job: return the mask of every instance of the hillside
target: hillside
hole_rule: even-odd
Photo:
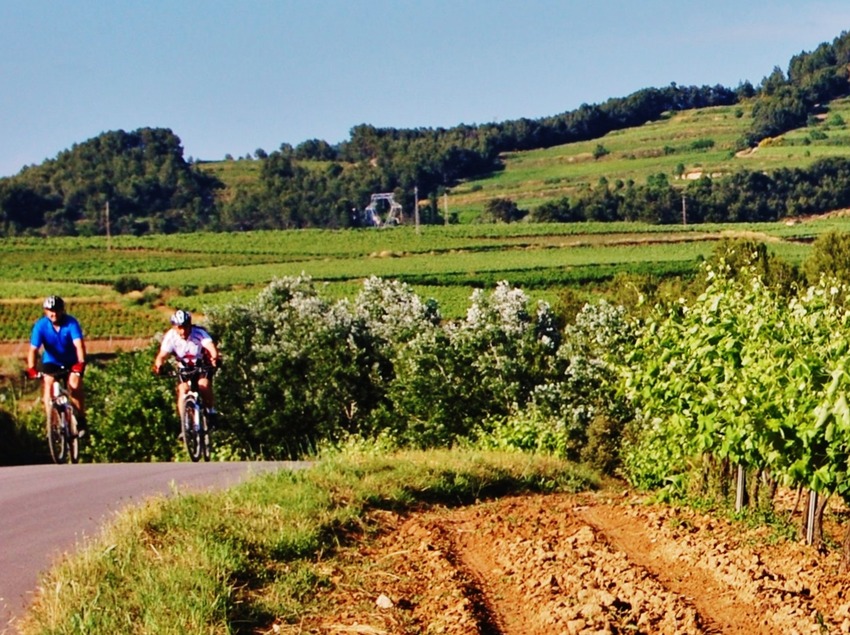
[[[660,120],[608,134],[598,140],[567,144],[553,148],[504,154],[504,170],[481,179],[471,180],[451,189],[449,204],[468,216],[481,210],[488,199],[499,196],[512,197],[521,207],[530,208],[595,185],[603,178],[613,184],[617,181],[644,183],[652,176],[660,173],[683,185],[704,175],[716,178],[738,170],[767,171],[809,167],[814,161],[827,157],[846,157],[850,148],[850,99],[842,98],[830,103],[822,114],[803,127],[792,130],[778,137],[766,139],[750,151],[736,151],[737,143],[751,121],[753,104],[698,109],[668,114]],[[604,156],[593,158],[597,145],[608,151]]]
[[[791,58],[785,73],[778,66],[756,87],[745,81],[734,89],[718,85],[650,87],[551,116],[442,128],[395,129],[363,124],[353,127],[349,139],[334,145],[314,138],[295,147],[285,143],[270,154],[261,149],[239,161],[198,164],[185,160],[179,137],[168,128],[144,128],[133,132],[111,131],[73,146],[56,157],[0,182],[0,231],[6,235],[84,235],[173,233],[198,230],[229,231],[264,229],[343,228],[369,226],[387,221],[389,202],[368,208],[372,194],[391,192],[408,217],[429,224],[531,220],[556,222],[635,220],[664,224],[676,222],[678,200],[683,194],[694,203],[693,222],[770,221],[850,207],[850,169],[839,148],[846,143],[843,100],[850,96],[850,34],[845,34]],[[768,147],[779,150],[763,162],[762,156]],[[799,144],[800,153],[784,151]]]
[[[659,120],[612,132],[598,139],[565,144],[549,148],[503,153],[499,159],[504,168],[481,177],[468,179],[448,189],[438,203],[441,212],[446,209],[463,223],[474,222],[480,218],[488,201],[502,197],[512,199],[520,208],[529,209],[570,196],[597,185],[601,178],[611,183],[632,181],[643,185],[653,175],[664,174],[676,185],[683,187],[702,176],[721,177],[737,170],[766,171],[807,168],[820,158],[846,157],[850,148],[850,98],[840,98],[829,103],[817,117],[812,117],[808,124],[774,138],[766,139],[750,150],[738,151],[738,143],[752,122],[753,100],[738,105],[703,108],[667,113]],[[201,163],[196,167],[220,180],[225,185],[218,196],[229,200],[239,188],[257,189],[263,163],[258,160],[239,160]],[[315,164],[319,170],[326,162],[303,161],[305,165]],[[408,208],[406,220],[412,223],[412,213]],[[600,147],[606,152],[598,157]]]

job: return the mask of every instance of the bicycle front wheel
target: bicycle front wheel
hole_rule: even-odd
[[[208,462],[211,458],[211,438],[208,419],[206,413],[200,412],[202,453],[204,461]]]
[[[71,463],[75,464],[79,462],[79,442],[77,420],[75,411],[71,408],[66,411],[66,425],[64,428],[66,435],[68,447],[68,452]]]
[[[203,450],[202,446],[203,442],[203,434],[201,430],[201,415],[197,403],[192,397],[185,399],[181,425],[182,427],[185,447],[190,458],[193,462],[197,462],[201,457]]]
[[[68,447],[64,429],[64,409],[56,406],[52,406],[46,425],[46,431],[49,449],[51,457],[54,463],[59,464],[66,460]]]

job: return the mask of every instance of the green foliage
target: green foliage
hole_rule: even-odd
[[[407,442],[425,446],[449,444],[470,434],[482,419],[503,416],[527,403],[535,387],[543,382],[551,367],[559,342],[554,316],[547,304],[539,303],[534,308],[526,294],[502,281],[489,296],[481,289],[473,294],[466,318],[437,329],[424,330],[399,351],[394,366],[396,372],[388,393],[399,418],[393,430]]]
[[[716,142],[712,139],[708,139],[704,138],[702,139],[697,139],[691,143],[691,148],[695,150],[706,150],[714,147]]]
[[[526,212],[520,210],[516,204],[509,199],[503,198],[496,198],[488,201],[485,206],[485,213],[488,219],[498,222],[508,223],[520,220],[525,216]]]
[[[805,286],[805,279],[799,270],[792,264],[784,261],[769,252],[766,243],[744,238],[724,238],[718,242],[708,263],[713,270],[721,275],[749,278],[755,275],[759,276],[764,284],[775,291],[786,296],[796,295],[799,290]],[[806,262],[806,267],[810,267],[812,259],[815,255],[814,251]]]
[[[375,280],[364,286],[365,298],[352,304],[345,300],[332,302],[321,296],[310,278],[302,277],[277,279],[266,288],[254,302],[246,306],[233,305],[211,312],[211,327],[221,336],[220,345],[229,361],[221,373],[221,381],[232,387],[222,398],[221,407],[232,415],[235,433],[248,453],[271,457],[292,457],[308,451],[320,441],[335,440],[348,434],[368,431],[368,415],[381,404],[391,368],[388,356],[389,336],[416,330],[415,322],[420,320],[426,328],[434,318],[433,308],[412,298],[412,292],[389,282],[385,289],[377,289]]]
[[[44,413],[39,399],[40,393],[35,396],[36,401],[32,410],[26,412],[16,407],[15,403],[8,403],[21,397],[15,395],[15,388],[0,390],[0,434],[4,440],[0,450],[0,465],[22,465],[49,462],[50,460],[44,436]]]
[[[602,176],[595,186],[586,185],[576,191],[570,199],[568,208],[561,204],[554,208],[548,205],[534,215],[551,218],[556,210],[567,209],[571,218],[608,222],[624,220],[666,224],[682,222],[684,208],[687,223],[726,222],[762,222],[831,211],[850,205],[850,162],[842,157],[820,158],[804,168],[780,168],[767,172],[757,172],[739,168],[720,178],[704,176],[683,186],[670,184],[665,173],[648,174],[645,185],[633,181],[612,187],[608,179]]]
[[[131,276],[122,276],[115,281],[113,288],[119,293],[123,295],[133,291],[142,291],[146,285],[136,276],[129,275]]]
[[[805,272],[811,284],[817,283],[824,276],[846,283],[850,283],[850,233],[833,231],[818,237],[813,244],[811,254],[805,263]]]
[[[133,132],[115,131],[106,133],[77,145],[40,165],[26,168],[17,176],[0,181],[0,217],[4,222],[2,233],[12,235],[35,231],[49,235],[74,234],[105,234],[107,221],[112,234],[195,229],[209,224],[213,190],[219,185],[216,181],[192,168],[183,158],[180,140],[168,129],[143,128]],[[109,215],[104,214],[108,203]]]
[[[175,380],[155,379],[151,372],[151,364],[157,348],[153,345],[146,351],[119,354],[105,366],[91,366],[86,375],[87,412],[90,423],[90,433],[83,447],[83,459],[97,461],[170,461],[182,457],[180,444],[176,440],[179,429],[176,406]]]
[[[839,285],[819,284],[790,299],[773,292],[752,269],[749,277],[707,267],[708,287],[693,303],[674,307],[649,319],[629,361],[631,368],[626,385],[637,415],[626,434],[625,472],[633,484],[653,488],[668,482],[681,485],[698,457],[708,454],[719,461],[766,470],[786,484],[806,486],[814,490],[839,494],[847,500],[849,491],[846,456],[850,441],[850,414],[845,397],[850,357],[845,339],[834,336],[847,330],[850,316],[844,308],[848,289]]]
[[[826,124],[831,127],[842,127],[846,125],[844,118],[840,114],[836,112],[829,115],[826,120]]]
[[[574,343],[562,347],[557,322],[548,304],[533,304],[525,293],[502,282],[489,295],[482,291],[474,293],[465,319],[441,324],[434,302],[424,302],[402,282],[368,278],[355,300],[330,301],[320,293],[310,278],[304,277],[277,279],[252,304],[227,306],[210,312],[211,326],[228,361],[218,378],[229,389],[219,395],[219,404],[232,423],[232,431],[243,453],[266,457],[290,457],[302,454],[321,444],[334,443],[353,435],[391,439],[393,443],[415,447],[449,446],[474,436],[482,420],[495,421],[520,414],[527,405],[538,403],[545,416],[558,421],[570,420],[570,450],[560,454],[577,457],[587,423],[595,416],[593,406],[610,400],[610,383],[602,381],[596,363],[572,359],[569,354],[600,358],[599,342],[613,336],[598,332],[601,323],[577,325]]]
[[[577,461],[581,460],[612,474],[618,463],[620,429],[629,415],[618,396],[619,364],[633,343],[634,329],[622,308],[601,301],[594,304],[586,304],[577,315],[573,323],[566,326],[550,372],[536,384],[527,403],[516,408],[503,420],[479,432],[479,439],[484,446],[553,452],[559,456]]]

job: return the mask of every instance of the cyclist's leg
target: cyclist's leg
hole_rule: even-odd
[[[70,373],[67,382],[68,389],[71,400],[77,413],[84,418],[85,414],[85,409],[83,383],[83,378],[82,374],[76,373]]]
[[[53,363],[42,363],[42,370],[43,384],[44,390],[43,395],[43,399],[46,416],[49,420],[52,407],[52,395],[53,385],[55,381],[54,375],[63,369],[61,366]]]
[[[205,406],[209,409],[214,409],[215,405],[214,394],[212,388],[212,382],[210,377],[206,376],[199,378],[198,387]]]
[[[188,382],[181,382],[177,384],[176,392],[177,406],[178,413],[181,421],[183,420],[184,412],[183,413],[184,403],[184,397],[189,388]]]
[[[49,421],[52,407],[52,392],[54,380],[54,376],[47,374],[43,374],[43,403],[46,417]]]

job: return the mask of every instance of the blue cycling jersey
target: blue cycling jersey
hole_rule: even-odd
[[[42,364],[56,364],[69,367],[78,362],[74,341],[83,339],[82,329],[78,321],[72,316],[64,314],[57,330],[46,316],[41,317],[33,326],[30,343],[36,349],[43,346]]]

